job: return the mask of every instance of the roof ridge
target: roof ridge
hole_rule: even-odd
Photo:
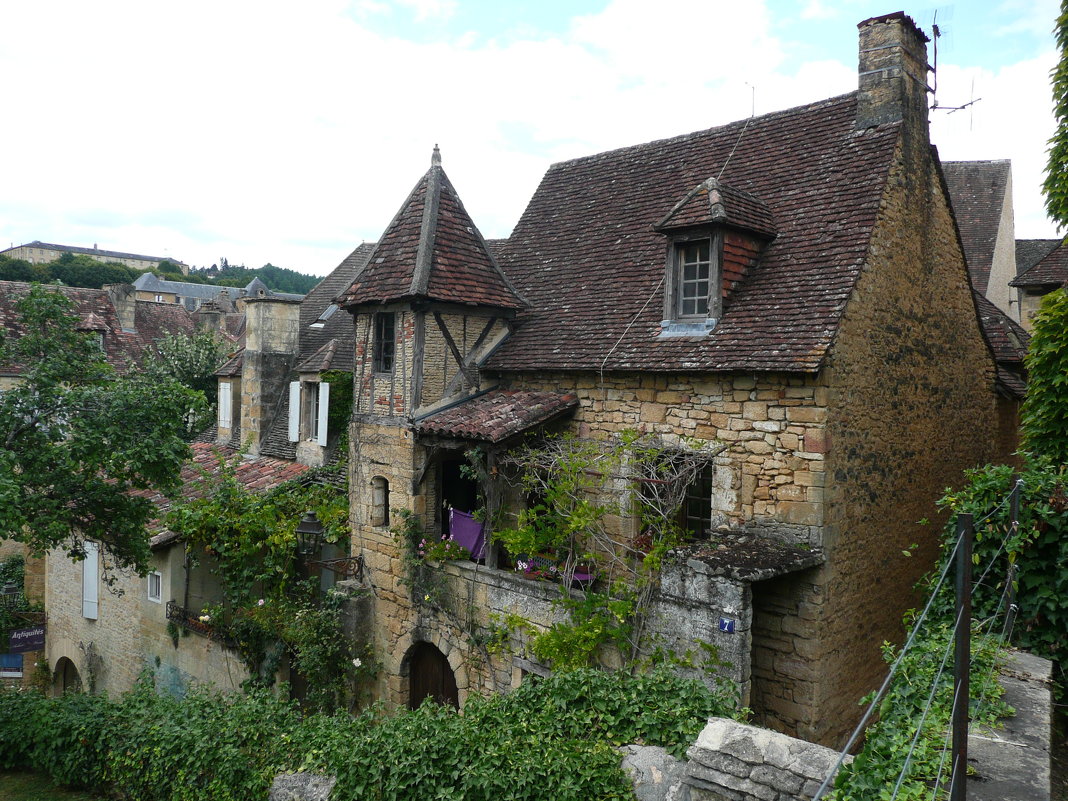
[[[714,131],[721,131],[736,126],[754,125],[776,120],[782,117],[803,113],[831,105],[835,105],[858,95],[858,91],[854,90],[836,96],[789,108],[773,111],[760,115],[737,119],[722,124],[694,130],[686,133],[635,144],[618,147],[596,153],[550,163],[548,171],[558,167],[578,163],[586,163],[604,158],[614,157],[622,152],[658,148],[675,143],[706,135]]]

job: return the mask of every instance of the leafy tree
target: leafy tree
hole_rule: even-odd
[[[217,382],[213,372],[225,361],[225,349],[210,331],[200,330],[193,334],[173,334],[165,336],[156,342],[153,349],[145,358],[142,367],[144,375],[152,382],[176,381],[183,386],[204,396],[205,402],[196,418],[189,421],[189,430],[193,433],[198,433],[209,425],[215,408]]]
[[[1068,464],[1068,295],[1061,289],[1045,296],[1034,322],[1034,327],[1026,361],[1029,375],[1027,396],[1021,412],[1022,440],[1024,450],[1047,457],[1057,464]]]
[[[146,525],[156,512],[153,503],[136,490],[178,491],[181,467],[189,452],[185,439],[188,416],[202,409],[203,397],[174,380],[150,380],[142,374],[116,376],[92,335],[77,331],[71,302],[61,293],[36,285],[16,303],[19,336],[0,338],[0,364],[19,367],[22,383],[0,394],[0,537],[25,542],[35,554],[59,546],[75,559],[85,555],[85,540],[95,540],[116,565],[147,569],[149,553]]]
[[[45,266],[48,271],[47,280],[57,280],[68,286],[92,288],[99,288],[110,283],[126,283],[135,279],[139,272],[117,262],[100,262],[84,254],[75,254],[67,252]]]
[[[13,258],[0,254],[0,280],[31,282],[46,279],[49,272],[47,268],[41,265],[35,265],[26,260]]]
[[[1062,56],[1051,74],[1054,113],[1057,123],[1055,133],[1049,142],[1050,146],[1045,180],[1043,186],[1046,197],[1046,207],[1050,216],[1063,225],[1068,224],[1068,0],[1062,0],[1061,12],[1056,21],[1054,32]]]

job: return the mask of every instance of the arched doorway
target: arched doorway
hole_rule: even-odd
[[[426,642],[417,642],[409,652],[409,707],[414,709],[420,706],[426,698],[430,697],[437,703],[459,708],[459,698],[455,676],[444,654],[433,645]]]
[[[58,661],[53,676],[53,686],[55,695],[62,695],[68,692],[82,692],[82,682],[78,671],[71,659],[62,656]]]

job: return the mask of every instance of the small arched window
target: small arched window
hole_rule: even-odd
[[[376,476],[371,480],[372,496],[372,504],[371,525],[376,526],[389,526],[389,481],[381,476]]]

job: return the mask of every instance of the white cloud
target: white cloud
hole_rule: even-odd
[[[452,35],[452,40],[419,43],[377,33],[369,25],[399,7],[376,0],[307,0],[303,3],[193,0],[170,7],[133,0],[56,0],[50,4],[12,3],[0,7],[0,27],[25,34],[0,40],[0,74],[6,74],[5,183],[19,188],[18,204],[0,202],[0,243],[38,239],[170,255],[200,265],[222,257],[255,266],[267,262],[322,274],[362,240],[377,237],[429,163],[432,146],[440,142],[446,169],[485,236],[507,236],[550,162],[744,118],[754,104],[758,114],[849,91],[856,86],[855,64],[828,60],[788,64],[783,30],[774,29],[764,0],[731,5],[700,0],[664,0],[655,8],[640,0],[613,0],[599,13],[580,16],[558,36],[511,35],[506,43],[486,35]],[[964,111],[937,130],[948,158],[1013,158],[1018,204],[1037,195],[1036,172],[1049,128],[1044,61],[976,78],[984,135],[958,130]],[[457,9],[449,0],[403,0],[415,16],[449,15]],[[940,98],[967,95],[954,84],[953,69],[942,69]],[[46,51],[34,31],[49,31]],[[856,36],[852,23],[842,26],[843,35]],[[809,8],[839,9],[822,0]]]
[[[824,4],[823,0],[808,0],[801,12],[800,16],[804,19],[830,19],[836,16],[838,12]]]
[[[434,19],[444,20],[453,17],[458,7],[456,0],[394,0],[399,5],[415,12],[416,23]]]
[[[1046,218],[1040,189],[1046,161],[1047,141],[1054,129],[1048,75],[1056,59],[1056,52],[1049,51],[995,72],[974,68],[964,69],[944,64],[940,70],[938,93],[939,104],[946,106],[962,105],[977,97],[973,106],[952,113],[938,110],[932,112],[932,137],[944,160],[994,159],[1010,158],[1012,162],[1016,234],[1020,239],[1054,236],[1054,225]]]

